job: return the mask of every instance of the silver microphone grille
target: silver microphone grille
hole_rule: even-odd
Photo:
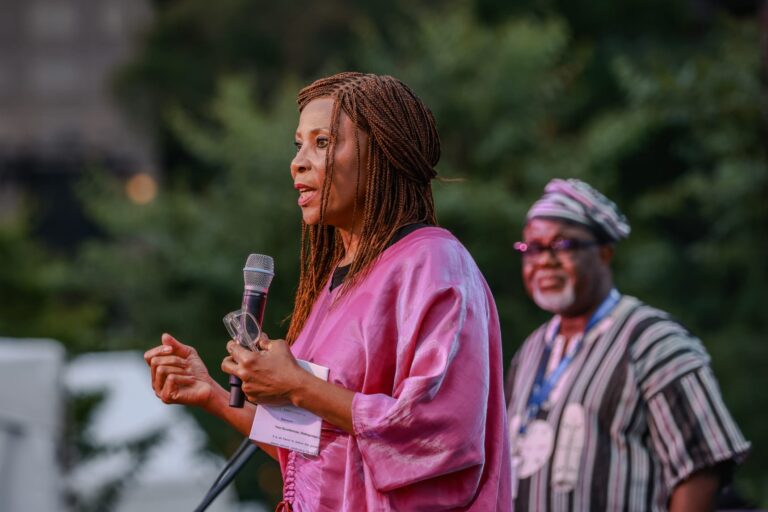
[[[250,254],[247,259],[243,271],[244,282],[246,289],[255,289],[265,293],[267,292],[274,276],[274,261],[272,257],[266,255],[256,254]]]

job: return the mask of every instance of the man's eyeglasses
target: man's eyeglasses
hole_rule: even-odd
[[[600,241],[592,240],[562,238],[555,240],[548,245],[541,244],[537,242],[518,242],[514,243],[513,248],[525,257],[537,257],[545,252],[550,252],[555,256],[564,253],[568,253],[580,249],[600,245]]]

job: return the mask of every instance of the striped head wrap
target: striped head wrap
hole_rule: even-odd
[[[618,208],[615,203],[587,183],[576,179],[553,179],[545,187],[544,194],[529,210],[526,216],[526,221],[536,218],[543,218],[561,220],[577,223],[585,226],[593,232],[600,242],[614,242],[627,238],[631,230],[628,221]]]

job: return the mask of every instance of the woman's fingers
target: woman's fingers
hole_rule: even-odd
[[[231,355],[222,359],[221,367],[222,371],[228,374],[235,376],[240,377],[241,368],[240,366]]]
[[[165,333],[161,336],[161,344],[148,350],[144,354],[144,360],[151,368],[153,365],[153,361],[164,356],[172,355],[183,359],[194,353],[194,349],[191,347],[183,344],[169,334]]]
[[[230,340],[227,344],[227,351],[231,354],[235,354],[235,360],[238,361],[246,355],[254,352],[244,347],[234,340]],[[271,342],[271,341],[265,333],[261,333],[259,337],[256,341],[256,345],[259,350],[267,350]]]
[[[158,356],[151,359],[150,363],[150,367],[154,369],[160,366],[164,365],[168,366],[187,367],[189,364],[187,360],[183,358],[173,355],[169,355],[165,356]]]
[[[263,368],[258,366],[263,362],[259,360],[264,356],[259,352],[254,352],[247,349],[234,342],[230,342],[227,346],[227,350],[230,355],[224,358],[221,364],[221,368],[225,373],[236,376],[244,381]]]
[[[187,369],[189,365],[188,361],[177,356],[172,355],[168,356],[157,356],[152,358],[149,362],[151,373],[151,377],[154,381],[156,377],[158,368],[165,366],[181,368],[182,369]]]
[[[257,345],[260,350],[268,350],[270,343],[271,343],[269,338],[268,338],[267,334],[262,332],[258,340],[257,341]]]
[[[182,369],[171,367],[159,367],[152,381],[152,388],[159,397],[163,388],[167,385],[168,381],[171,376],[183,377],[193,379],[194,377],[186,374]]]
[[[157,396],[165,403],[176,403],[181,397],[181,387],[194,385],[195,381],[194,377],[177,374],[169,374]]]
[[[165,381],[169,375],[175,374],[188,376],[192,378],[192,376],[187,374],[184,368],[164,365],[157,367],[155,374],[157,380],[161,383]]]
[[[259,350],[253,351],[243,347],[234,341],[228,342],[226,348],[229,355],[221,361],[221,369],[226,373],[237,377],[243,382],[242,388],[249,400],[254,403],[285,403],[287,393],[290,388],[296,370],[302,371],[295,361],[286,342],[282,340],[270,340],[267,335],[262,334],[257,341]]]
[[[163,355],[166,355],[171,353],[173,349],[172,346],[160,345],[147,350],[144,354],[144,359],[147,364],[150,365],[153,358]]]
[[[185,345],[169,334],[165,333],[161,337],[161,345],[151,348],[144,353],[145,362],[150,366],[152,388],[156,395],[165,403],[177,403],[189,405],[199,405],[208,400],[215,384],[210,377],[205,366],[194,347]]]
[[[166,347],[170,347],[172,352],[177,354],[182,357],[186,357],[192,353],[194,349],[190,346],[184,344],[179,341],[171,335],[165,332],[161,337],[162,346]]]
[[[231,340],[227,345],[227,350],[234,363],[239,364],[243,364],[258,354],[258,352],[254,352],[242,346],[238,343]]]

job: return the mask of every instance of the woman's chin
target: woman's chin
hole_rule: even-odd
[[[320,218],[319,214],[311,209],[306,208],[302,208],[302,219],[305,224],[312,226],[320,224]]]

